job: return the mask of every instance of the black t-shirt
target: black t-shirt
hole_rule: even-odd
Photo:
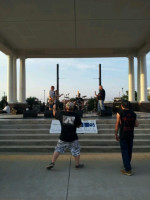
[[[61,133],[59,139],[63,141],[70,142],[71,142],[78,139],[78,137],[76,133],[76,128],[82,124],[81,120],[77,113],[73,112],[61,111],[62,112],[57,112],[56,115],[56,119],[58,119],[60,121],[61,125]]]
[[[103,89],[99,91],[98,95],[97,99],[98,97],[98,100],[103,100],[104,102],[105,98],[105,90]]]
[[[120,126],[120,130],[119,135],[120,139],[133,139],[134,137],[134,129],[136,118],[136,114],[131,110],[122,110],[119,112],[120,116],[121,123]]]

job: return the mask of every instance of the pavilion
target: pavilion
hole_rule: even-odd
[[[59,58],[112,57],[128,57],[128,63],[129,99],[131,102],[135,102],[134,58],[137,58],[137,84],[138,102],[147,102],[147,76],[146,55],[150,50],[150,0],[144,0],[67,0],[22,0],[4,1],[0,0],[0,50],[8,56],[7,96],[8,103],[17,103],[17,86],[16,59],[20,59],[19,96],[18,102],[24,103],[26,98],[26,75],[25,60],[28,58]]]

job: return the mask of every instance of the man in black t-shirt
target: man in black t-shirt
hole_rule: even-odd
[[[128,101],[123,101],[121,104],[121,110],[118,114],[117,112],[117,118],[115,128],[115,137],[117,141],[120,141],[120,147],[122,155],[123,165],[124,163],[124,169],[120,171],[123,174],[130,176],[132,175],[131,168],[131,162],[133,145],[134,133],[134,127],[139,125],[136,119],[136,115],[130,108],[130,102]],[[120,128],[119,135],[118,137],[118,131]]]
[[[76,97],[75,101],[76,99],[75,105],[77,106],[78,110],[80,110],[81,111],[83,107],[84,103],[83,97],[82,99],[80,93],[78,93],[78,97]]]
[[[81,164],[80,163],[80,145],[78,140],[78,136],[76,132],[76,128],[81,126],[82,124],[80,117],[73,111],[74,107],[74,105],[72,102],[68,102],[66,105],[66,111],[56,112],[56,105],[54,105],[53,110],[53,115],[60,121],[61,127],[61,133],[59,137],[59,140],[56,147],[52,157],[52,160],[50,164],[47,168],[48,169],[52,169],[54,166],[56,161],[60,154],[65,152],[66,148],[69,148],[71,152],[75,159],[75,167],[77,168],[81,168],[85,165]]]

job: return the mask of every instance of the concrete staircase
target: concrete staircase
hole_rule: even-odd
[[[51,119],[8,119],[2,120],[1,118],[0,123],[0,152],[53,152],[58,139],[59,134],[49,134],[49,130],[51,122]],[[115,119],[106,119],[100,118],[102,119],[97,119],[98,134],[80,134],[79,136],[81,147],[81,152],[116,152],[120,151],[119,143],[115,141],[114,136]],[[140,119],[139,122],[140,124],[138,128],[135,128],[134,152],[150,152],[150,120]]]

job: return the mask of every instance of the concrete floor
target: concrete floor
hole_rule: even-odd
[[[81,154],[81,162],[85,164],[85,168],[81,169],[74,169],[74,161],[70,154],[67,154],[60,156],[54,169],[50,171],[46,170],[45,168],[50,161],[51,155],[45,154],[23,153],[25,154],[13,153],[0,153],[0,200],[77,200],[119,200],[145,200],[150,198],[150,153],[137,153],[133,154],[133,160],[132,165],[134,174],[130,177],[120,174],[120,169],[122,165],[121,157],[120,153],[107,153]]]

